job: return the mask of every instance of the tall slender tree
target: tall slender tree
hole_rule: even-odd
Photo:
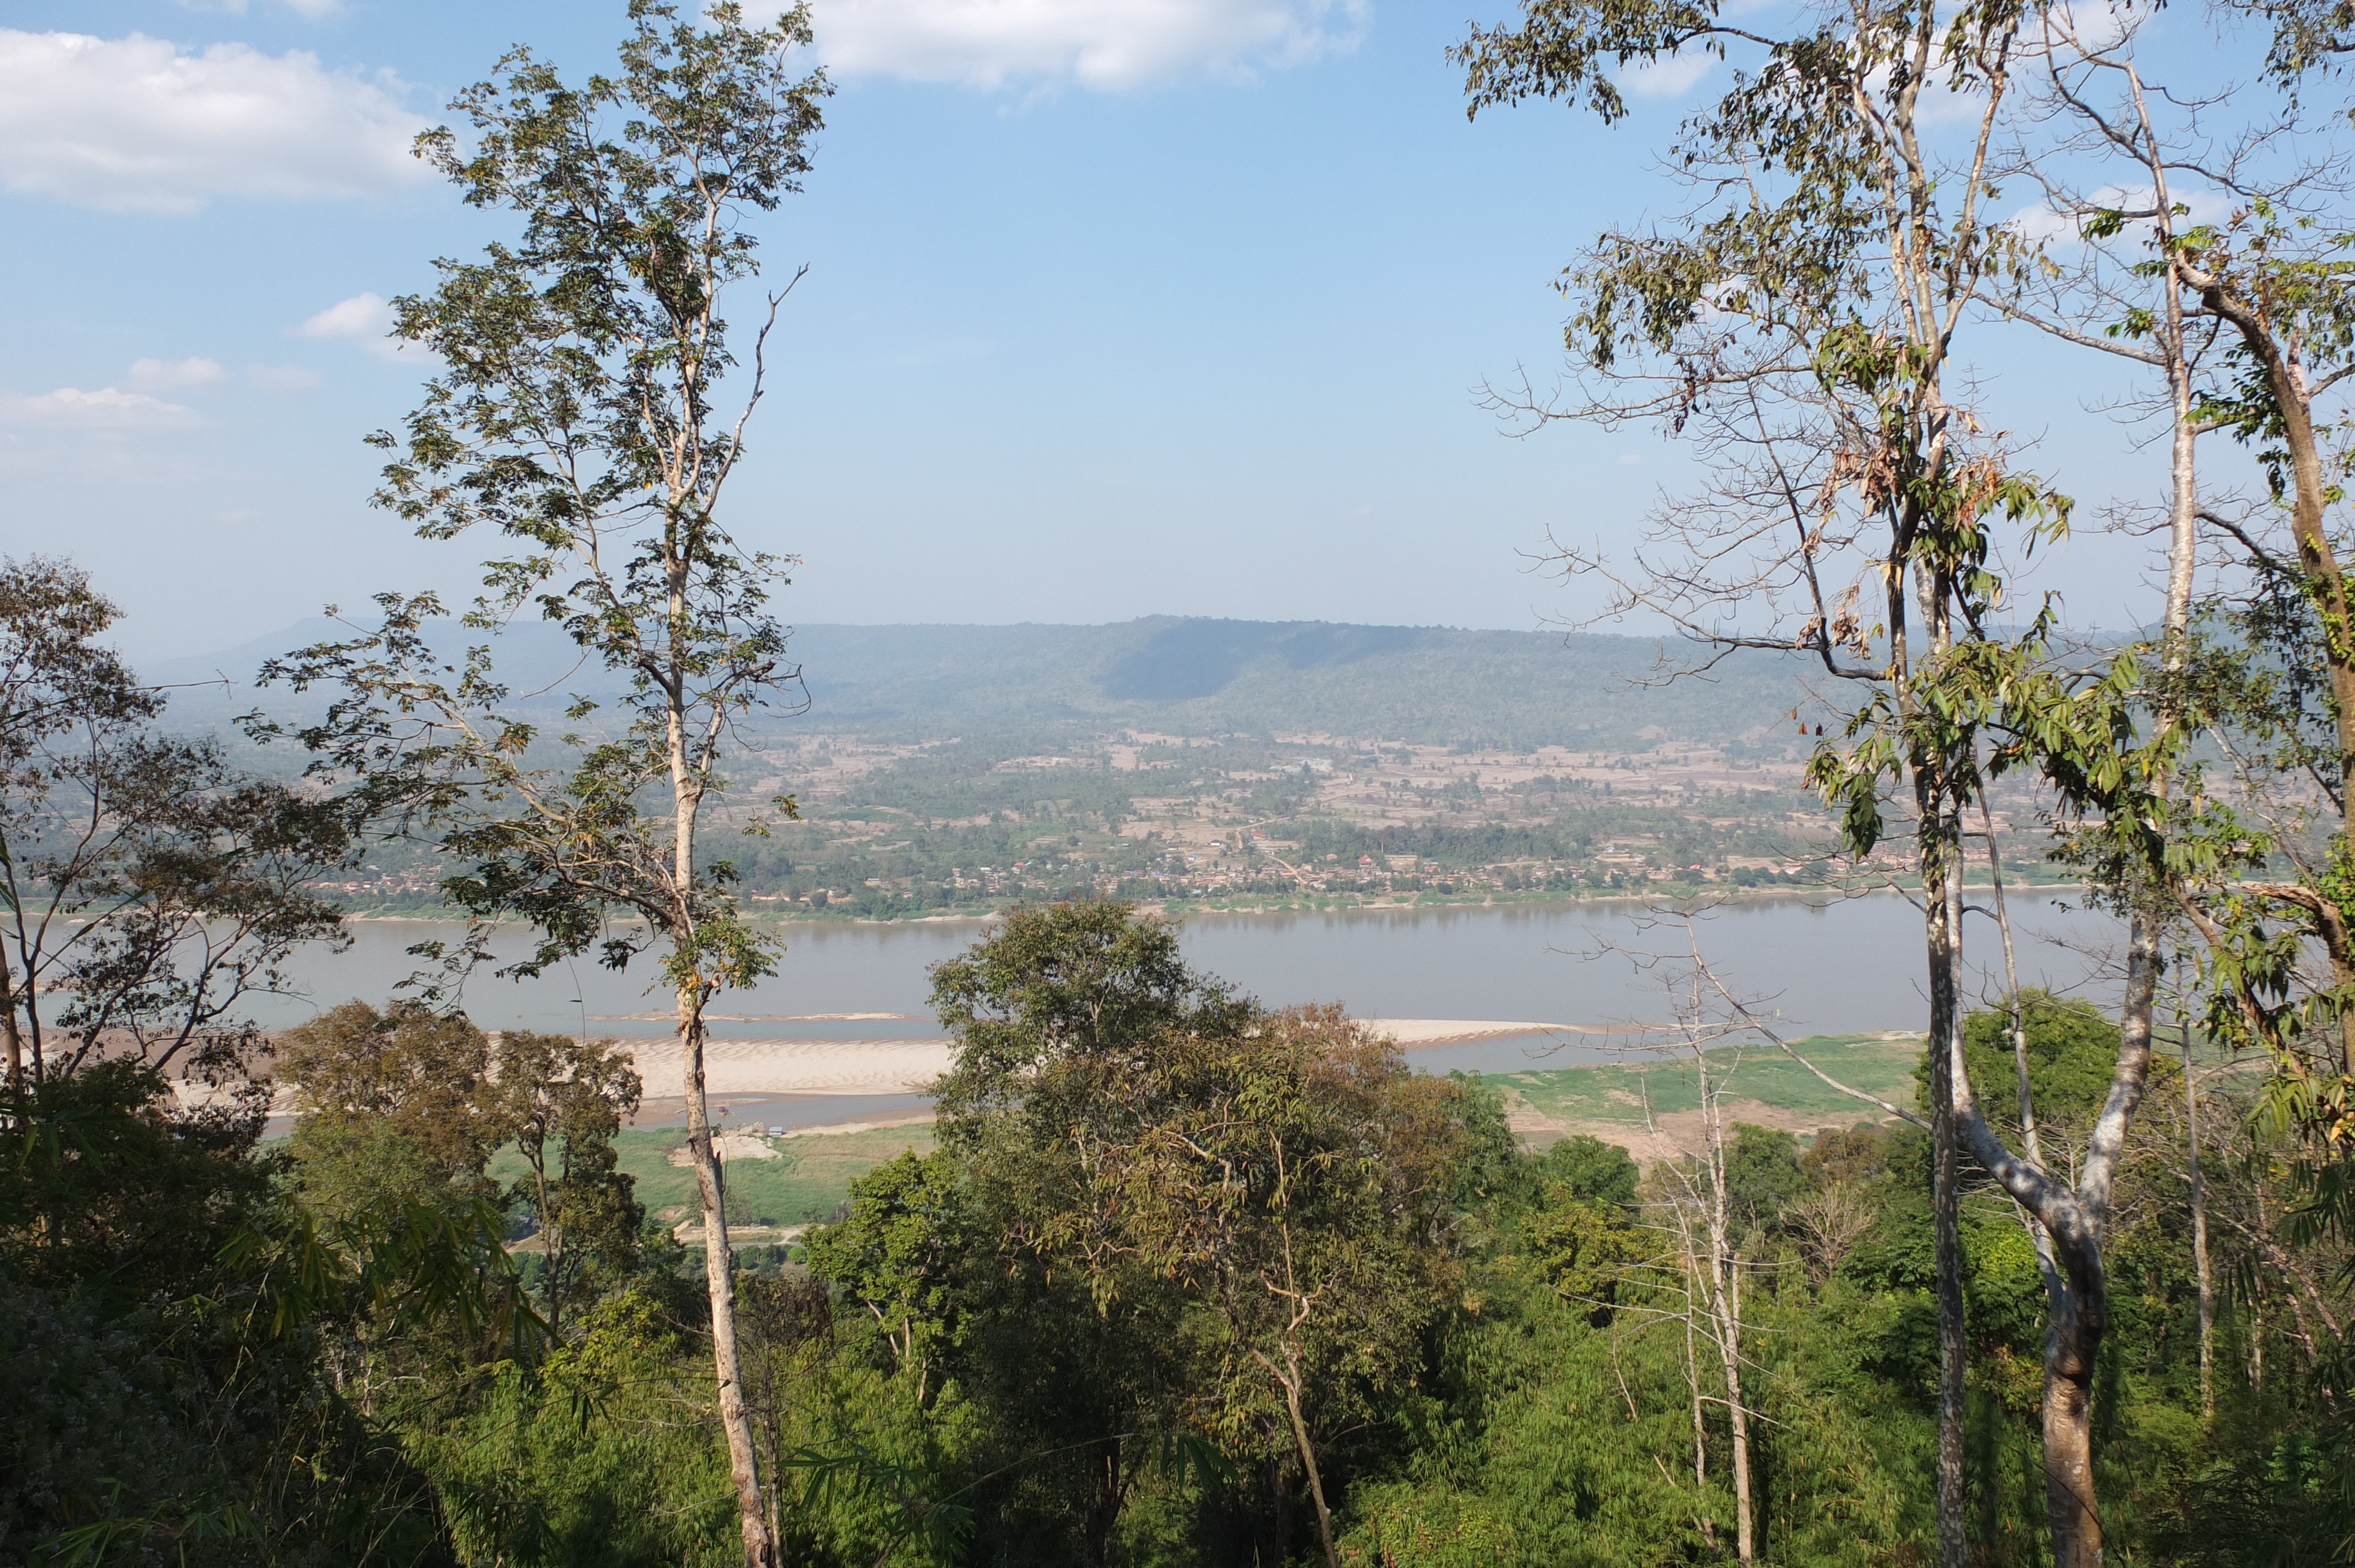
[[[1478,31],[1459,48],[1473,111],[1533,98],[1571,100],[1612,122],[1627,112],[1619,73],[1687,55],[1741,56],[1732,85],[1682,122],[1663,161],[1689,188],[1692,205],[1668,220],[1604,234],[1562,281],[1576,307],[1565,337],[1582,376],[1578,396],[1558,403],[1507,392],[1498,403],[1534,420],[1655,421],[1695,446],[1710,473],[1704,493],[1665,508],[1630,561],[1572,546],[1562,565],[1609,585],[1605,613],[1662,617],[1701,646],[1700,666],[1742,648],[1802,652],[1817,665],[1847,724],[1815,757],[1809,776],[1841,811],[1846,836],[1859,856],[1879,845],[1890,793],[1907,793],[1923,925],[1933,1102],[1941,1360],[1937,1478],[1941,1568],[1964,1563],[1964,1326],[1959,1242],[1960,1147],[1949,1063],[1958,1024],[1963,814],[1982,785],[1977,753],[1996,673],[2032,655],[2041,617],[2024,641],[1994,635],[2004,556],[2063,529],[2068,503],[2025,472],[1968,405],[1958,336],[1973,321],[1977,291],[2008,243],[1988,215],[1990,162],[2031,0],[1987,0],[1944,9],[1917,0],[1867,0],[1774,21],[1699,0],[1525,0],[1518,24]]]
[[[300,732],[322,773],[346,780],[381,818],[429,842],[453,868],[443,890],[474,921],[464,945],[427,954],[461,971],[487,956],[489,921],[519,918],[539,932],[536,948],[506,972],[527,974],[591,949],[615,969],[654,948],[674,1009],[703,1216],[717,1391],[749,1565],[776,1561],[737,1354],[730,1245],[705,1096],[704,1011],[714,994],[773,973],[775,946],[741,918],[728,892],[730,868],[705,853],[709,811],[728,788],[726,751],[740,722],[778,701],[794,674],[770,599],[790,563],[743,545],[722,511],[764,383],[764,345],[784,292],[772,292],[745,356],[721,310],[727,291],[758,275],[751,216],[776,208],[805,175],[828,83],[796,62],[811,34],[802,5],[756,27],[730,3],[688,22],[661,0],[633,0],[618,74],[573,85],[523,48],[453,101],[472,137],[443,128],[420,137],[418,154],[460,185],[469,205],[518,214],[522,231],[474,261],[442,260],[435,291],[398,301],[394,336],[432,353],[440,366],[402,431],[370,438],[389,457],[376,501],[432,540],[491,530],[502,544],[463,623],[476,641],[457,659],[436,651],[442,604],[433,594],[378,596],[377,622],[276,662],[270,677],[339,690],[322,720]],[[609,708],[576,695],[556,736],[498,675],[494,634],[518,616],[551,622],[624,688]]]

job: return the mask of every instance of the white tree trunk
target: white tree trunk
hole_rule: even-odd
[[[745,1400],[733,1298],[732,1257],[726,1229],[723,1173],[711,1134],[705,1082],[703,1008],[706,998],[699,980],[682,976],[677,992],[677,1023],[682,1053],[689,1147],[697,1175],[704,1218],[707,1279],[719,1409],[729,1453],[747,1568],[776,1568],[777,1551],[763,1501],[752,1425]],[[673,943],[694,936],[694,844],[700,795],[687,758],[685,717],[676,685],[673,689],[669,732],[675,814],[674,874],[679,922]]]

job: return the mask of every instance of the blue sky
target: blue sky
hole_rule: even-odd
[[[763,408],[734,523],[751,542],[806,557],[786,612],[800,621],[1103,621],[1156,612],[1529,628],[1581,602],[1529,567],[1548,535],[1624,537],[1680,465],[1655,435],[1562,427],[1514,441],[1475,402],[1481,379],[1555,369],[1562,302],[1548,285],[1584,238],[1670,198],[1644,157],[1677,104],[1660,96],[1617,131],[1550,106],[1465,120],[1459,78],[1442,52],[1465,28],[1456,9],[1382,0],[837,0],[818,24],[839,83],[809,187],[762,229],[770,268],[811,267],[785,311],[776,394]],[[130,613],[122,641],[143,658],[221,648],[382,588],[465,587],[469,551],[413,541],[366,503],[375,466],[359,439],[408,408],[421,371],[385,353],[371,302],[429,284],[433,256],[470,252],[500,221],[467,211],[400,154],[400,141],[517,40],[581,73],[610,60],[621,0],[248,0],[221,5],[13,0],[0,15],[0,550],[76,555]],[[2045,465],[2089,497],[2154,493],[2163,475],[2055,386],[2036,386],[2014,405],[2064,433]],[[2090,542],[2048,573],[2091,622],[2134,615],[2133,556]],[[174,94],[250,89],[272,106],[250,124],[175,117]]]

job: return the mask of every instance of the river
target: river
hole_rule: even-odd
[[[1271,1004],[1337,1001],[1362,1018],[1543,1022],[1588,1029],[1669,1017],[1659,970],[1629,954],[1684,950],[1683,927],[1657,921],[1631,901],[1604,902],[1190,917],[1182,931],[1188,959]],[[1715,972],[1793,1036],[1923,1027],[1922,941],[1920,919],[1901,895],[1882,894],[1842,899],[1765,898],[1727,904],[1696,921],[1699,940]],[[730,993],[714,1005],[713,1034],[722,1040],[904,1041],[939,1034],[927,1009],[929,967],[964,949],[986,927],[976,921],[786,926],[778,974],[752,991]],[[654,967],[644,959],[618,976],[582,959],[528,983],[477,976],[464,996],[469,1013],[483,1026],[659,1037],[666,999],[648,991]],[[304,996],[273,1001],[262,1021],[282,1026],[353,996],[381,1001],[415,964],[404,949],[421,940],[455,938],[459,927],[432,922],[358,921],[346,952],[306,951],[293,967]],[[2101,960],[2121,938],[2114,919],[2075,906],[2074,895],[2019,895],[2013,900],[2023,982],[2109,997]],[[1417,1066],[1492,1072],[1601,1060],[1608,1046],[1572,1033],[1518,1035],[1413,1051]],[[906,1097],[837,1097],[824,1104],[746,1104],[738,1115],[802,1122],[907,1105]],[[1992,922],[1974,916],[1966,922],[1971,996],[1998,994],[2001,959]]]

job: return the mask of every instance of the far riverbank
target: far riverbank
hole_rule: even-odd
[[[1661,883],[1642,891],[1564,894],[1553,892],[1464,894],[1240,895],[1231,898],[1132,900],[1137,909],[1176,920],[1204,915],[1248,916],[1319,913],[1371,913],[1500,908],[1575,908],[1691,905],[1713,907],[1841,901],[1916,889],[1915,880],[1902,877],[1854,887],[1826,885],[1765,887]],[[1025,898],[1007,897],[944,909],[902,914],[861,913],[847,903],[819,908],[784,907],[757,900],[749,901],[745,913],[759,923],[785,927],[911,926],[968,925],[996,919],[1011,907],[1068,895],[1043,890]],[[351,908],[345,917],[354,921],[457,923],[463,915],[442,906],[373,905]],[[2026,882],[2006,877],[2006,891],[2027,901],[2082,890],[2083,884],[2073,881]],[[1966,891],[1990,891],[1989,882],[1966,880]]]

